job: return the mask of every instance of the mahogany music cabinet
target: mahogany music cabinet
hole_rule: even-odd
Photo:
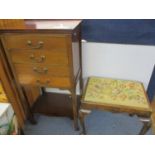
[[[48,87],[69,90],[71,98],[73,116],[75,129],[78,129],[78,107],[77,102],[76,87],[79,80],[80,82],[80,90],[82,91],[83,86],[82,77],[81,49],[81,21],[79,20],[24,20],[24,27],[16,29],[17,28],[7,29],[1,30],[0,34],[2,47],[5,55],[5,58],[10,68],[12,74],[14,78],[14,81],[21,90],[20,94],[26,98],[25,100],[28,102],[28,96],[27,94],[31,92],[25,93],[24,88],[29,87],[36,87],[43,88]],[[29,103],[27,107],[31,111]],[[41,89],[44,95],[44,89]]]

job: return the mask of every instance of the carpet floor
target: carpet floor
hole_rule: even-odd
[[[93,110],[91,114],[87,116],[85,120],[87,132],[88,135],[134,135],[138,134],[143,124],[139,120],[139,118],[135,116],[131,117],[125,114],[114,114],[109,112],[105,112],[97,110]],[[27,121],[25,127],[24,131],[26,135],[79,135],[81,131],[74,131],[72,119],[65,117],[52,117],[36,114],[35,116],[38,123],[36,125],[32,125],[28,122]],[[152,133],[151,128],[147,133],[147,135],[151,135]]]

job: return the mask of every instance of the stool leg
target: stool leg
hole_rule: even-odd
[[[150,129],[151,126],[151,122],[143,122],[144,124],[142,128],[139,133],[139,135],[143,135],[147,133],[146,132]]]
[[[87,133],[86,134],[86,129],[84,120],[85,116],[91,113],[91,111],[89,110],[85,110],[81,109],[79,112],[79,116],[80,122],[82,129],[81,135],[82,134],[86,135]]]
[[[155,112],[153,112],[151,116],[151,122],[152,132],[155,136]]]
[[[84,114],[81,112],[79,112],[79,116],[80,122],[82,129],[81,135],[82,134],[86,135],[84,134],[86,134],[86,130],[84,120]]]

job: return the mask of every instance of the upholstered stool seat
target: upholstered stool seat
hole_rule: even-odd
[[[81,124],[83,128],[83,133],[86,133],[84,122],[84,116],[92,111],[90,110],[92,109],[96,109],[107,110],[113,112],[126,112],[130,114],[135,114],[142,117],[149,118],[150,118],[152,109],[151,110],[150,104],[145,91],[144,87],[142,83],[136,81],[122,80],[108,78],[96,77],[90,77],[87,82],[82,98],[80,112],[80,116]]]

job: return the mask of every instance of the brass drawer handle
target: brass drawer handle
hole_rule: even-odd
[[[36,44],[38,45],[33,45],[31,40],[28,40],[27,43],[28,46],[32,48],[30,49],[39,49],[43,47],[44,43],[43,41],[40,41]]]
[[[30,59],[36,62],[37,63],[43,63],[41,62],[45,61],[46,57],[43,55],[38,58],[36,58],[32,53],[30,56]]]
[[[41,84],[40,80],[36,80],[37,85],[38,84]]]
[[[51,81],[50,80],[46,80],[46,82],[45,83],[41,83],[41,81],[40,80],[36,80],[37,85],[48,85]]]
[[[33,71],[40,74],[46,74],[48,72],[48,68],[38,69],[40,68],[35,67],[34,66]]]

